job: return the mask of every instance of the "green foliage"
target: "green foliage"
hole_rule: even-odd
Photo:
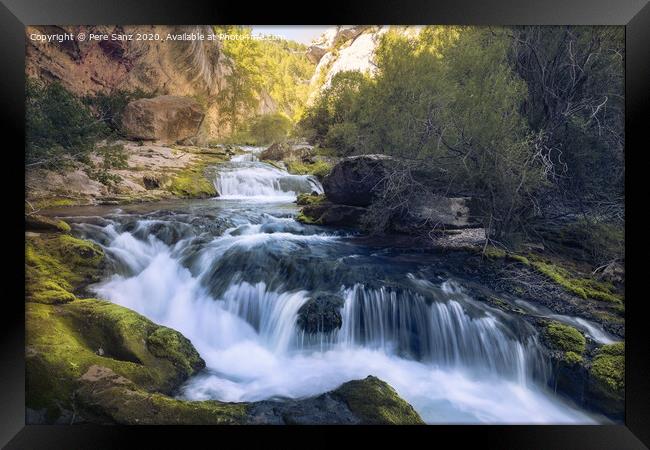
[[[125,108],[129,102],[142,98],[150,98],[155,95],[152,93],[148,93],[140,89],[132,91],[118,90],[108,93],[98,93],[92,96],[89,96],[83,99],[84,103],[92,109],[97,117],[101,120],[113,131],[122,134],[122,115]]]
[[[335,148],[339,155],[358,153],[382,153],[416,161],[419,170],[430,170],[445,191],[471,192],[482,198],[482,219],[492,236],[500,237],[518,227],[531,213],[530,197],[544,182],[542,167],[535,157],[532,135],[520,110],[527,94],[526,85],[511,68],[508,62],[509,38],[504,30],[473,27],[427,27],[416,37],[390,30],[382,36],[373,60],[378,69],[373,79],[358,72],[342,72],[335,75],[330,86],[324,90],[300,121],[300,126],[307,138],[316,143]],[[400,192],[385,201],[402,204],[410,192]],[[380,203],[381,210],[392,209],[395,205]]]
[[[96,153],[103,159],[102,163],[102,167],[106,169],[124,169],[128,168],[128,156],[123,145],[108,145],[97,148]]]
[[[89,108],[78,98],[67,90],[58,82],[47,85],[32,79],[28,79],[26,85],[26,164],[52,168],[63,168],[71,158],[78,158],[86,155],[91,152],[98,141],[108,135],[109,129],[103,121],[95,118]]]
[[[218,33],[234,34],[250,37],[222,41],[222,50],[230,59],[230,73],[225,76],[225,87],[219,92],[217,99],[230,124],[232,133],[239,131],[243,122],[256,114],[259,105],[264,100],[268,107],[274,107],[294,121],[302,111],[302,107],[308,95],[308,82],[315,66],[305,57],[305,47],[294,42],[283,40],[262,40],[249,38],[253,35],[250,27],[238,26],[221,26],[214,29]]]
[[[544,134],[544,150],[546,158],[555,165],[554,170],[560,176],[553,178],[553,182],[566,196],[583,204],[590,201],[605,202],[619,201],[623,193],[624,159],[623,154],[624,136],[624,32],[623,27],[600,27],[568,26],[544,27],[512,27],[511,61],[514,68],[527,83],[529,95],[522,109],[531,128]]]
[[[564,352],[572,352],[580,356],[585,351],[586,345],[586,339],[578,330],[570,326],[553,321],[553,322],[548,323],[544,331],[545,335],[548,339],[553,347]]]
[[[293,174],[308,175],[313,175],[321,180],[332,170],[332,165],[324,161],[320,160],[313,163],[305,163],[298,161],[291,160],[286,162],[288,172]]]
[[[285,142],[292,128],[292,122],[287,116],[281,113],[273,113],[258,116],[252,119],[248,126],[248,134],[249,138],[247,141],[254,145],[267,145],[276,142]]]
[[[365,93],[371,84],[371,79],[359,72],[354,71],[350,72],[338,72],[332,79],[330,86],[323,90],[312,105],[308,108],[299,123],[300,130],[311,142],[333,148],[340,155],[345,155],[351,153],[355,150],[354,144],[358,138],[358,122],[362,111],[365,107]]]

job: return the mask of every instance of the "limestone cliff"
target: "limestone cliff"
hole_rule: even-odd
[[[171,95],[192,97],[204,107],[206,115],[199,134],[200,138],[205,139],[223,136],[227,131],[220,117],[219,107],[214,98],[224,86],[225,78],[230,69],[228,58],[222,53],[220,41],[216,40],[191,41],[183,40],[140,40],[136,38],[137,33],[145,36],[200,32],[206,35],[211,32],[208,26],[37,26],[27,28],[26,73],[28,77],[37,78],[47,82],[57,81],[73,93],[82,96],[98,93],[109,93],[119,90],[131,91],[138,90],[157,95]],[[30,40],[31,33],[48,34],[66,32],[76,34],[80,32],[102,34],[116,34],[131,36],[133,40],[119,40],[46,42]],[[264,100],[265,110],[270,102]]]
[[[338,73],[344,71],[357,71],[372,74],[377,70],[373,59],[375,50],[379,44],[381,36],[390,30],[395,30],[401,33],[418,33],[421,27],[405,26],[371,26],[361,25],[359,26],[339,26],[330,28],[318,38],[313,41],[309,48],[307,55],[317,66],[310,82],[312,94],[311,100],[317,92],[330,85],[332,78]]]

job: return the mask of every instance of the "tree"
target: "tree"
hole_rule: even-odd
[[[109,131],[104,120],[95,118],[89,108],[85,106],[81,100],[68,91],[59,83],[45,84],[29,78],[26,84],[26,166],[33,166],[59,167],[71,158],[81,158],[93,150],[95,143],[107,135]]]

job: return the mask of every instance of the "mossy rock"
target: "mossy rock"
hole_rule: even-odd
[[[588,278],[579,278],[571,276],[568,270],[555,264],[537,259],[533,259],[530,263],[532,267],[552,281],[561,286],[567,291],[584,299],[592,299],[617,304],[622,306],[623,300],[621,296],[612,292],[613,286],[609,283],[595,280]]]
[[[63,411],[72,409],[73,394],[78,385],[78,378],[93,365],[105,366],[147,391],[169,393],[192,374],[204,367],[204,363],[190,343],[177,332],[157,325],[140,315],[126,308],[107,302],[94,299],[72,301],[61,305],[47,305],[30,302],[26,303],[26,341],[27,407],[37,410],[46,409],[50,419],[55,420]],[[170,343],[169,353],[159,347],[158,342]],[[154,350],[149,349],[148,342],[151,336]]]
[[[312,163],[292,160],[286,161],[287,171],[292,174],[305,175],[312,175],[321,180],[327,175],[329,174],[333,166],[327,162],[322,160],[319,160]]]
[[[400,425],[415,425],[424,423],[412,406],[400,397],[392,387],[383,381],[373,376],[369,376],[365,379],[347,382],[332,393],[344,400],[354,415],[361,419],[362,424],[375,425],[379,424]]]
[[[616,397],[623,395],[625,384],[625,357],[624,342],[601,346],[592,361],[591,372],[592,377],[608,391]]]
[[[39,215],[32,214],[32,215],[25,215],[25,226],[27,231],[46,232],[56,232],[69,233],[71,230],[70,226],[63,220],[58,220]]]
[[[554,321],[547,324],[544,330],[544,335],[552,348],[556,350],[560,350],[564,352],[571,352],[578,356],[579,356],[586,350],[586,340],[582,333],[573,327]]]
[[[91,283],[99,281],[105,263],[103,250],[92,242],[76,238],[66,234],[57,233],[26,238],[25,270],[26,274],[26,300],[42,303],[55,304],[68,302],[74,300],[74,293]]]
[[[165,184],[166,189],[175,196],[183,198],[210,198],[219,195],[212,180],[208,175],[208,166],[224,162],[227,158],[221,156],[211,155],[203,155],[203,157],[197,162],[188,167],[177,172],[171,176],[171,180]]]
[[[306,214],[304,210],[301,210],[296,217],[295,220],[299,222],[304,224],[311,225],[319,224],[319,220],[316,218],[310,215]]]
[[[324,194],[318,194],[316,195],[308,193],[302,193],[297,196],[296,203],[301,206],[308,205],[319,204],[327,200]]]
[[[247,403],[226,403],[215,401],[188,401],[180,400],[157,393],[150,393],[138,387],[129,380],[119,375],[109,368],[100,366],[91,366],[79,379],[80,387],[75,393],[75,400],[78,410],[87,420],[97,423],[135,425],[191,425],[196,424],[209,425],[242,424],[246,423],[246,415]]]

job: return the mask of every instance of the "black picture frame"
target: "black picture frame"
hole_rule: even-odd
[[[650,101],[650,7],[647,0],[547,0],[543,2],[508,0],[471,1],[467,0],[390,0],[382,2],[333,0],[312,9],[306,4],[243,2],[144,0],[133,2],[125,0],[0,0],[0,23],[2,122],[5,146],[2,151],[2,172],[4,200],[5,252],[5,286],[1,311],[0,444],[12,449],[71,448],[118,448],[143,438],[150,448],[162,443],[168,446],[195,445],[190,443],[200,438],[222,446],[225,438],[235,438],[238,447],[274,447],[269,440],[279,440],[276,446],[287,447],[294,443],[303,446],[342,444],[343,437],[353,435],[382,442],[429,442],[439,448],[444,441],[459,446],[473,444],[482,448],[575,449],[640,449],[650,445],[650,345],[645,326],[646,299],[642,296],[641,266],[629,263],[641,252],[634,227],[636,213],[626,207],[626,279],[626,401],[624,426],[453,426],[348,428],[334,427],[175,427],[25,426],[24,383],[24,308],[20,298],[24,290],[24,272],[20,260],[24,259],[22,182],[24,187],[24,26],[32,24],[193,24],[197,23],[260,24],[458,24],[491,25],[552,24],[624,25],[626,31],[626,206],[632,204],[630,180],[640,174],[644,164],[638,164],[644,148]]]

